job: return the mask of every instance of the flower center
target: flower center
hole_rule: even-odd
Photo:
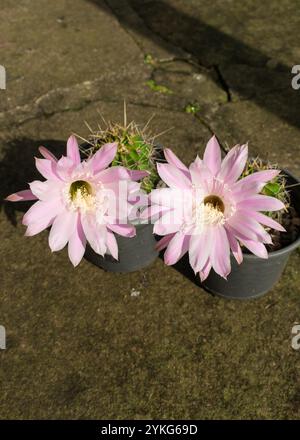
[[[72,202],[78,196],[79,192],[81,196],[84,197],[88,196],[88,195],[92,194],[92,189],[91,185],[87,182],[82,180],[72,182],[70,188],[70,194]]]
[[[225,218],[224,214],[225,210],[225,206],[221,198],[215,195],[210,195],[205,197],[201,203],[196,204],[194,212],[194,221],[199,233],[201,233],[206,227],[213,226],[221,225],[225,223]]]
[[[223,214],[225,210],[225,206],[221,198],[215,195],[210,195],[206,197],[205,197],[203,202],[205,206],[206,205],[210,205],[210,207],[217,211],[218,211]]]
[[[76,209],[80,209],[85,212],[95,207],[95,198],[91,184],[86,181],[78,180],[71,183],[69,190],[69,199],[73,208]]]

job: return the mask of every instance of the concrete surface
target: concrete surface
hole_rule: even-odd
[[[33,238],[25,238],[20,220],[26,206],[2,204],[0,218],[1,253],[0,286],[0,323],[7,329],[7,350],[0,350],[0,418],[273,418],[300,418],[300,353],[291,349],[291,328],[300,318],[300,251],[294,252],[280,282],[266,297],[250,302],[225,301],[211,296],[159,259],[146,270],[128,275],[107,274],[84,261],[74,270],[65,252],[51,254],[47,242],[47,231]],[[61,0],[2,0],[0,26],[1,63],[7,70],[7,90],[0,90],[0,200],[9,193],[21,189],[34,178],[33,158],[40,143],[61,152],[71,131],[86,135],[85,121],[95,127],[101,111],[105,118],[118,121],[122,118],[123,100],[127,101],[129,118],[143,124],[155,113],[151,126],[155,133],[174,127],[160,138],[163,145],[170,147],[187,163],[203,149],[212,132],[216,133],[224,147],[248,140],[251,153],[276,161],[300,177],[299,130],[300,91],[291,89],[291,66],[300,63],[298,36],[299,13],[297,3],[292,1],[225,1]],[[157,93],[146,84],[150,80],[168,88],[172,93]],[[186,112],[192,104],[196,109],[195,113]],[[132,290],[141,292],[139,296],[131,296]]]

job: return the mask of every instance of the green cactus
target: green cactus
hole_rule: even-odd
[[[92,155],[102,146],[107,143],[118,142],[118,148],[117,153],[112,163],[112,166],[123,166],[131,170],[139,170],[148,171],[150,174],[141,181],[141,188],[148,193],[155,188],[160,179],[157,173],[156,167],[156,163],[160,158],[160,152],[158,147],[154,143],[154,139],[158,136],[151,136],[148,131],[148,123],[142,130],[135,122],[126,123],[126,109],[124,109],[124,125],[104,121],[106,126],[103,129],[99,126],[98,130],[94,131],[89,126],[91,133],[87,140],[82,138],[90,145],[90,148],[84,149],[83,153],[87,155]]]

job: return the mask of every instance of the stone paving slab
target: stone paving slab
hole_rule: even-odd
[[[2,203],[0,217],[1,254],[0,285],[0,324],[7,328],[7,350],[0,351],[0,418],[299,418],[300,383],[299,378],[299,353],[291,349],[291,327],[300,320],[300,252],[295,250],[281,280],[267,296],[250,302],[225,301],[211,296],[172,267],[166,267],[160,259],[145,270],[125,275],[105,273],[84,261],[74,270],[65,251],[52,254],[48,248],[46,232],[32,238],[25,238],[21,220],[26,205],[12,206]],[[2,0],[0,26],[1,63],[8,69],[7,91],[0,91],[0,197],[21,188],[35,177],[33,158],[40,143],[61,152],[70,133],[87,134],[84,121],[95,127],[101,112],[106,119],[122,120],[125,98],[129,117],[144,125],[154,113],[151,128],[158,133],[174,127],[159,138],[162,144],[172,148],[187,164],[203,149],[212,132],[216,133],[224,147],[249,140],[251,152],[276,161],[300,175],[298,110],[300,93],[291,89],[287,67],[299,63],[297,8],[294,1],[270,2],[217,2],[171,0],[167,1],[33,0]],[[165,87],[166,93],[154,91],[148,82]],[[195,105],[196,111],[189,114],[190,105]]]

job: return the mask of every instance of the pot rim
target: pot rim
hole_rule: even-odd
[[[299,246],[300,246],[300,233],[298,237],[295,241],[294,241],[288,245],[278,250],[270,252],[268,252],[268,259],[273,258],[274,258],[283,254],[289,253],[291,252]],[[300,179],[297,178],[286,169],[283,169],[282,172],[288,177],[293,180],[297,183],[300,183]],[[253,254],[243,253],[243,258],[248,259],[263,259]]]

